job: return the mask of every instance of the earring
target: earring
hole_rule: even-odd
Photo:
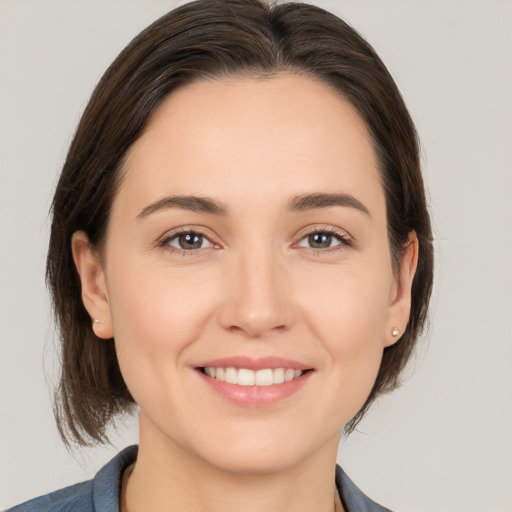
[[[392,330],[392,335],[393,337],[397,337],[400,333],[399,329],[396,327],[395,326]]]
[[[102,321],[101,321],[97,319],[93,319],[93,323],[96,324],[103,324],[106,322]]]

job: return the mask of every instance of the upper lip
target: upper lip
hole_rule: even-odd
[[[213,367],[229,368],[231,367],[240,369],[241,368],[253,370],[255,371],[265,369],[274,369],[278,368],[302,370],[303,371],[312,369],[311,367],[305,364],[291,359],[274,356],[268,356],[259,358],[255,358],[247,356],[232,356],[205,361],[197,365],[198,368]]]

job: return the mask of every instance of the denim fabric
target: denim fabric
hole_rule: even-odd
[[[92,480],[70,486],[40,497],[31,500],[7,510],[6,512],[119,512],[119,498],[121,482],[124,470],[137,458],[137,446],[130,446],[122,451],[101,469]]]
[[[345,512],[391,512],[390,510],[381,506],[370,499],[359,490],[359,489],[344,472],[340,466],[336,466],[336,484]]]
[[[31,500],[7,510],[6,512],[119,512],[119,497],[122,477],[124,470],[137,458],[137,446],[131,446],[121,452],[100,470],[92,480],[74,485]],[[345,512],[390,512],[365,496],[348,477],[338,465],[336,471],[336,483]]]

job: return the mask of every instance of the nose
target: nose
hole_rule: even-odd
[[[232,259],[226,269],[225,290],[220,313],[220,322],[223,328],[233,332],[238,332],[248,338],[264,338],[288,330],[293,322],[292,289],[285,263],[279,260],[278,256],[268,248],[256,247],[247,248],[243,253]]]

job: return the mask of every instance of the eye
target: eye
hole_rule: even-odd
[[[308,234],[298,241],[297,246],[310,248],[318,250],[327,249],[331,249],[341,245],[351,245],[350,241],[347,236],[337,232],[332,232],[328,230],[319,230]]]
[[[162,244],[164,246],[169,246],[175,249],[187,251],[192,251],[207,248],[213,245],[211,241],[200,233],[190,231],[183,232],[170,237],[164,240]]]

